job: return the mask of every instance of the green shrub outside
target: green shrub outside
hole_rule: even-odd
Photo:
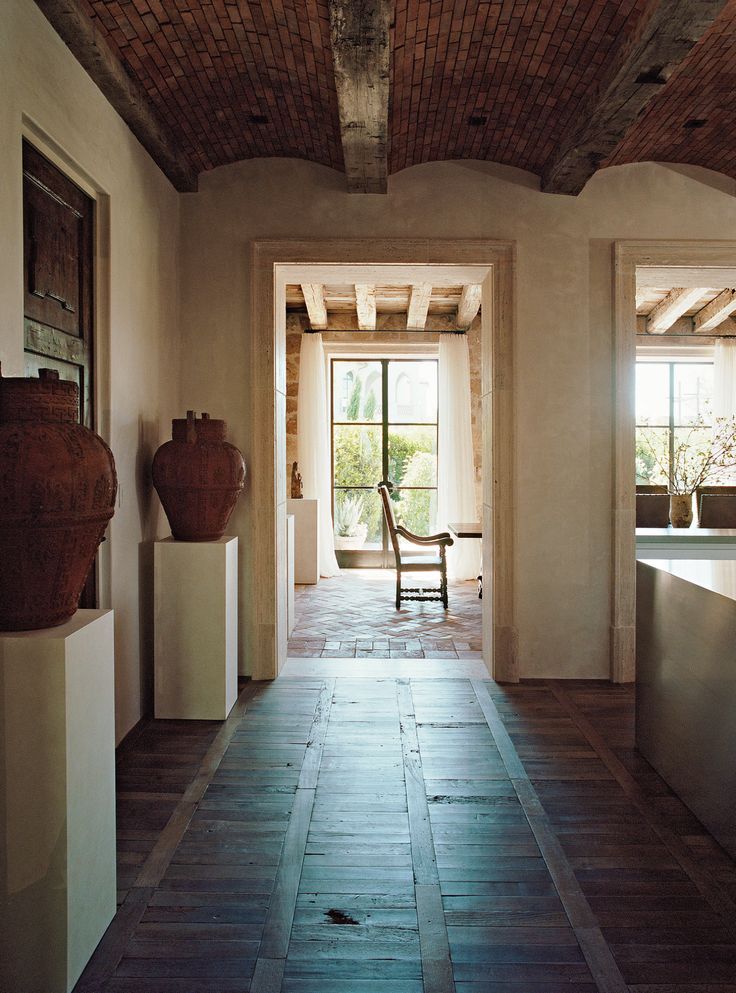
[[[334,445],[335,483],[340,486],[355,487],[377,484],[381,477],[381,430],[342,426],[335,430]],[[405,435],[393,428],[390,435],[389,478],[398,486],[419,486],[434,485],[436,476],[436,456],[426,451],[434,442],[434,430]],[[394,511],[398,521],[410,530],[425,535],[430,527],[430,509],[434,494],[427,492],[402,492],[394,502]],[[368,526],[368,542],[380,541],[382,512],[378,495],[367,493],[361,521]],[[339,502],[351,495],[349,491],[338,491],[336,497]]]

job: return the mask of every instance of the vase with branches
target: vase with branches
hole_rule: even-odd
[[[670,517],[673,527],[688,527],[692,520],[692,495],[699,488],[707,484],[714,485],[730,482],[736,467],[736,417],[716,417],[710,427],[700,417],[687,427],[679,429],[679,436],[672,449],[665,449],[658,441],[657,429],[641,428],[639,432],[639,442],[654,467],[666,482],[670,498]]]

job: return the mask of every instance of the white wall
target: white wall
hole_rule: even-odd
[[[182,369],[182,405],[228,419],[231,437],[249,461],[249,294],[248,241],[260,238],[507,238],[517,242],[518,269],[515,390],[517,443],[516,514],[516,616],[521,676],[607,677],[610,612],[612,448],[612,240],[636,238],[733,238],[736,234],[736,184],[705,171],[643,164],[607,170],[596,175],[577,199],[539,193],[536,178],[517,170],[476,162],[427,164],[390,177],[388,196],[352,196],[344,193],[344,177],[328,169],[301,161],[271,159],[236,163],[200,177],[200,192],[182,201],[182,326],[185,359]],[[260,537],[251,531],[252,510],[248,485],[229,529],[241,536],[241,616],[250,611],[250,593],[258,579],[249,568],[249,549]]]
[[[102,319],[100,338],[103,382],[106,350],[109,363],[108,409],[98,411],[100,429],[115,453],[120,486],[119,505],[110,528],[109,548],[112,564],[111,604],[116,613],[116,728],[118,740],[138,721],[150,679],[150,615],[152,594],[140,542],[168,533],[148,481],[150,459],[159,443],[169,437],[170,419],[178,413],[179,358],[180,348],[177,272],[180,198],[66,48],[32,0],[3,0],[0,15],[0,324],[0,357],[5,375],[23,375],[22,196],[21,140],[24,127],[46,135],[101,194],[101,218],[109,207],[109,240],[101,246],[109,261],[110,281],[101,280]]]

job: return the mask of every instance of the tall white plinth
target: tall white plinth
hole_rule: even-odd
[[[0,989],[17,993],[67,993],[71,991],[116,911],[115,753],[114,748],[114,649],[113,612],[108,610],[80,610],[63,626],[36,631],[0,634],[0,884],[3,888],[0,915]]]
[[[155,542],[154,559],[154,588],[155,714],[156,718],[179,719],[222,720],[228,716],[237,698],[237,537],[224,536],[215,542],[183,542],[169,538]]]
[[[294,518],[294,514],[289,514],[286,519],[287,523],[287,633],[290,638],[296,624],[295,605],[295,584],[294,571],[295,567],[294,548],[295,537]]]
[[[319,569],[319,499],[287,499],[287,515],[294,515],[294,579],[296,584],[317,584],[320,578]]]

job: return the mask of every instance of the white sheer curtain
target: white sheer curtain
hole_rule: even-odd
[[[477,519],[472,438],[469,355],[466,335],[441,334],[439,346],[439,389],[438,470],[438,531],[446,530],[449,522],[472,522]],[[480,544],[477,540],[456,538],[454,546],[447,551],[448,575],[454,579],[467,580],[476,578],[479,572],[480,560]]]
[[[325,357],[321,333],[304,333],[301,339],[297,415],[297,455],[303,483],[303,494],[306,499],[319,499],[319,564],[321,577],[329,577],[339,574],[339,569],[335,555],[331,503],[332,499],[328,407],[325,368]]]
[[[716,339],[714,354],[714,369],[713,414],[714,418],[727,417],[736,417],[736,339]],[[736,470],[728,469],[722,473],[719,482],[723,484],[732,485],[736,482]]]
[[[736,416],[736,339],[717,339],[715,344],[714,359],[714,376],[713,413],[714,417],[731,417]]]

